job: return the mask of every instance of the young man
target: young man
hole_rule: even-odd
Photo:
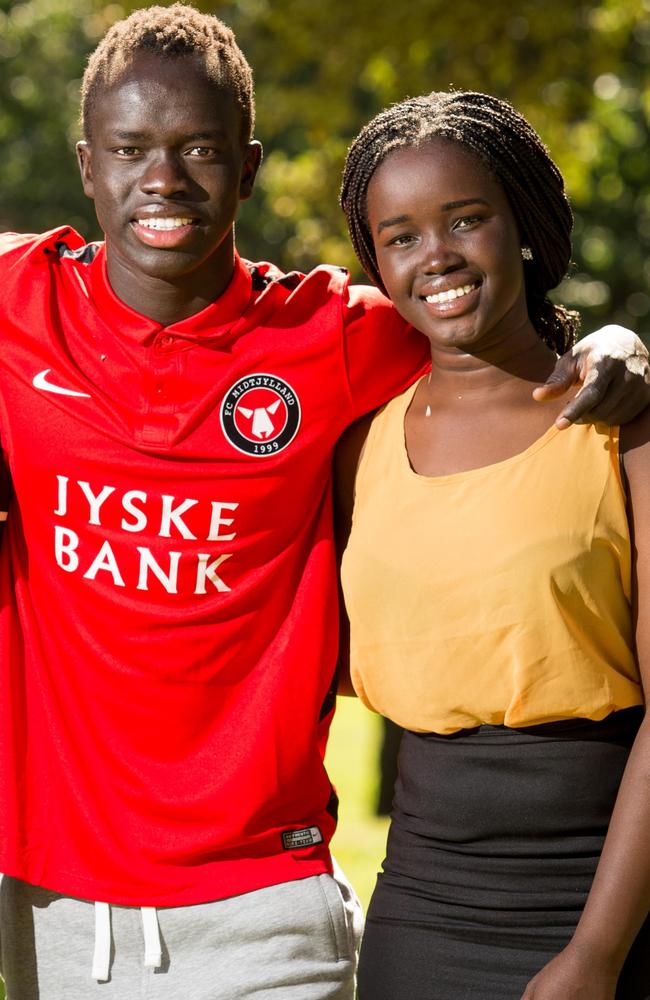
[[[0,840],[2,969],[11,998],[137,997],[311,1000],[352,998],[355,946],[350,896],[334,879],[327,845],[335,826],[336,798],[321,763],[335,699],[337,600],[330,503],[330,460],[335,441],[346,426],[402,388],[422,369],[424,349],[376,291],[349,288],[345,272],[321,267],[305,278],[241,261],[234,250],[233,224],[239,201],[250,196],[261,154],[252,136],[253,112],[251,73],[231,34],[218,20],[177,5],[138,12],[112,29],[89,61],[83,88],[84,139],[78,150],[84,191],[93,199],[107,243],[87,245],[67,227],[40,237],[6,236],[1,259],[3,348],[0,359],[0,433],[14,496],[1,558]]]

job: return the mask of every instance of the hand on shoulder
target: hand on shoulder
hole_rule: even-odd
[[[603,422],[609,424],[625,424],[650,405],[650,368],[648,350],[640,339],[631,331],[621,326],[610,324],[584,338],[559,359],[554,370],[545,385],[535,390],[534,397],[541,402],[557,398],[578,382],[582,383],[580,390],[564,408],[556,420],[558,426],[563,429],[571,423]]]

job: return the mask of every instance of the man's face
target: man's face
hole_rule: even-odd
[[[260,157],[259,143],[242,144],[240,136],[240,112],[231,94],[208,81],[200,61],[193,57],[166,59],[151,53],[137,54],[124,76],[115,85],[99,93],[92,113],[90,140],[77,146],[84,191],[94,201],[98,220],[106,236],[108,272],[115,291],[120,296],[124,282],[131,291],[144,276],[179,285],[195,285],[197,276],[214,283],[215,266],[232,270],[232,227],[239,201],[250,196]]]

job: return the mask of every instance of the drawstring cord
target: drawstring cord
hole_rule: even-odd
[[[110,977],[111,951],[112,940],[110,907],[109,903],[95,902],[95,938],[91,978],[99,982],[107,982]],[[162,961],[162,949],[156,907],[141,907],[141,914],[144,942],[144,968],[153,969],[160,968]]]
[[[109,904],[101,902],[95,902],[95,938],[92,971],[92,978],[97,981],[102,982],[108,981],[110,972],[111,933],[110,912]]]
[[[157,913],[155,907],[142,907],[141,911],[145,946],[144,961],[145,968],[152,969],[160,968],[162,960],[162,952]]]

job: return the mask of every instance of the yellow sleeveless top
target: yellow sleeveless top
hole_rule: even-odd
[[[410,466],[404,438],[404,417],[415,390],[414,386],[386,406],[373,421],[358,472],[352,530],[342,565],[343,588],[351,624],[351,673],[356,691],[365,704],[410,730],[446,734],[483,724],[519,727],[576,717],[600,720],[613,711],[643,703],[635,659],[630,608],[631,550],[618,452],[618,428],[576,425],[559,433],[554,426],[521,454],[490,466],[440,477],[420,477]]]

